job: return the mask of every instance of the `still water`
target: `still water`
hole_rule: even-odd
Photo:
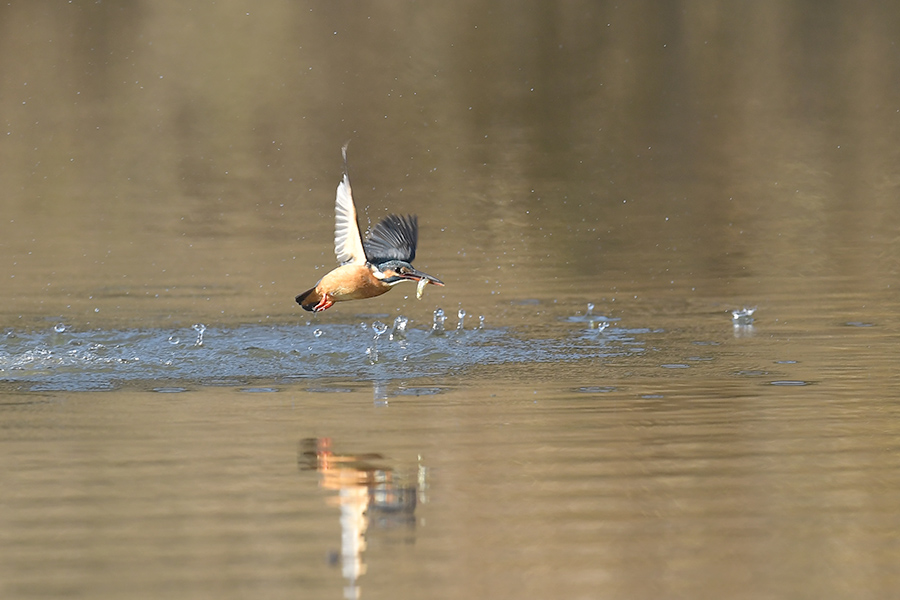
[[[0,590],[2,598],[888,598],[900,587],[900,429],[897,273],[900,269],[899,8],[888,1],[850,8],[817,2],[689,3],[384,3],[225,2],[204,6],[173,2],[6,4],[0,9]],[[292,301],[333,266],[333,194],[341,172],[340,147],[346,140],[362,228],[393,212],[418,214],[421,232],[415,266],[447,283],[416,300],[414,285],[310,315]]]

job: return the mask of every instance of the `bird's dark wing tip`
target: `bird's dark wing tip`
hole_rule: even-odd
[[[404,216],[391,214],[378,223],[370,232],[363,244],[367,260],[374,265],[391,260],[400,260],[410,263],[414,260],[416,251],[418,231],[417,219],[416,215],[410,215]]]

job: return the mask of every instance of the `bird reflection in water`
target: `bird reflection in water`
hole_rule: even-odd
[[[338,454],[333,451],[331,438],[304,438],[300,444],[298,462],[302,470],[316,470],[319,474],[321,487],[338,493],[328,500],[340,508],[341,538],[341,553],[330,558],[333,563],[341,562],[343,576],[348,585],[344,588],[344,596],[347,600],[360,598],[359,578],[367,571],[361,555],[366,550],[366,533],[370,523],[379,529],[411,528],[415,526],[415,511],[418,495],[416,485],[403,485],[392,468],[384,466],[385,456],[376,453],[360,454]],[[418,478],[420,485],[424,486],[424,471],[420,466]]]

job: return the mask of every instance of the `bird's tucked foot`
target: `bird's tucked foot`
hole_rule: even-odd
[[[313,312],[320,312],[325,310],[329,308],[334,304],[334,300],[327,294],[323,294],[321,300],[312,309]]]

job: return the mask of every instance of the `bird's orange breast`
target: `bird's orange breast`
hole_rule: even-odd
[[[335,301],[342,301],[368,298],[380,295],[390,290],[391,286],[374,277],[368,266],[360,265],[344,265],[335,269],[324,276],[316,287],[319,292],[327,294]]]

